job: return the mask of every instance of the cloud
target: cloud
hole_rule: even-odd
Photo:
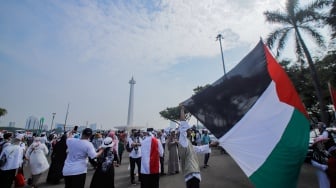
[[[18,105],[15,98],[21,98],[24,92],[12,89],[14,84],[17,88],[27,88],[23,85],[29,83],[41,86],[34,88],[35,92],[20,102],[25,104],[20,109],[12,107],[11,112],[22,110],[20,117],[28,111],[37,116],[56,109],[63,112],[67,102],[71,102],[72,117],[77,120],[110,123],[122,124],[126,118],[129,87],[128,81],[133,74],[137,82],[135,88],[136,102],[135,107],[138,111],[134,119],[143,125],[147,122],[161,122],[158,112],[168,106],[172,106],[188,97],[196,86],[212,82],[222,74],[219,45],[215,37],[220,33],[224,36],[223,45],[227,66],[230,68],[241,59],[246,52],[255,45],[261,36],[265,36],[271,27],[264,23],[263,11],[280,7],[277,0],[236,1],[222,0],[207,0],[193,1],[168,0],[90,1],[28,1],[20,2],[8,1],[0,6],[0,33],[0,62],[6,63],[5,69],[0,69],[1,75],[9,81],[2,88],[7,92],[0,95],[6,101],[1,105],[10,106]],[[113,121],[108,115],[115,114]],[[62,113],[57,111],[57,118]],[[45,109],[46,102],[50,108]],[[35,104],[40,100],[43,104]]]
[[[30,33],[23,41],[21,58],[20,63],[24,59],[30,59],[37,68],[44,64],[56,65],[61,71],[84,64],[94,64],[112,70],[122,70],[126,67],[130,66],[140,70],[155,71],[165,69],[169,66],[178,62],[176,60],[182,57],[209,57],[218,55],[218,45],[214,42],[218,33],[222,33],[225,38],[223,42],[224,50],[234,48],[245,42],[253,44],[265,33],[260,33],[260,24],[264,18],[258,8],[258,1],[214,1],[186,1],[165,1],[110,1],[105,2],[97,1],[87,1],[45,2],[40,5],[34,3],[27,7],[20,7],[28,14],[21,14],[21,19],[34,24],[33,29],[26,24],[21,27]],[[12,52],[5,52],[11,55],[17,51],[14,47]],[[45,12],[45,6],[49,12]],[[32,12],[34,8],[37,12]]]

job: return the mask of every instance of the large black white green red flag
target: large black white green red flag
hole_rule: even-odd
[[[276,187],[283,188],[296,187],[299,173],[307,152],[309,140],[309,123],[306,111],[293,85],[285,72],[277,62],[264,43],[261,40],[256,47],[235,67],[229,72],[211,85],[182,103],[186,108],[190,112],[212,132],[219,140],[220,144],[231,156],[238,164],[251,181],[257,187]]]

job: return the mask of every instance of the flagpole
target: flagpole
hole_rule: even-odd
[[[64,133],[66,130],[66,124],[68,116],[69,110],[69,106],[70,102],[69,104],[68,102],[66,115],[65,119],[64,128]]]
[[[225,39],[224,38],[221,34],[218,34],[216,38],[216,40],[219,40],[221,52],[222,61],[223,65],[224,75],[226,74],[225,64],[224,63],[224,59],[222,47],[221,39]]]

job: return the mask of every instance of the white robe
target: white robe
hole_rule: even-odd
[[[49,169],[49,164],[47,159],[46,156],[48,153],[48,149],[46,145],[39,142],[38,143],[34,142],[35,143],[31,144],[26,153],[26,158],[29,159],[29,164],[32,175],[35,175],[40,174],[44,172]]]

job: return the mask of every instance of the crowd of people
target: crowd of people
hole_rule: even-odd
[[[90,188],[101,187],[114,187],[114,182],[115,168],[120,166],[124,152],[128,152],[129,162],[129,183],[134,185],[139,184],[143,188],[159,188],[159,180],[161,176],[178,174],[182,171],[185,178],[187,188],[198,188],[201,178],[200,169],[196,153],[202,153],[205,155],[204,160],[204,168],[208,167],[208,162],[211,151],[210,146],[217,144],[210,141],[207,131],[199,132],[191,127],[184,119],[184,111],[181,109],[181,122],[179,127],[170,131],[156,130],[149,128],[142,130],[133,129],[129,132],[123,131],[107,131],[94,133],[92,129],[87,128],[80,132],[75,129],[60,135],[53,134],[48,137],[44,134],[37,135],[35,134],[31,137],[26,137],[22,134],[14,135],[10,133],[5,133],[0,143],[0,158],[6,158],[4,164],[0,164],[0,177],[1,187],[8,188],[12,187],[13,183],[17,183],[17,179],[18,175],[24,176],[23,171],[23,166],[30,170],[31,177],[26,177],[25,183],[35,188],[44,181],[50,184],[58,184],[64,179],[65,188],[84,188],[89,164],[95,169],[90,184]],[[44,172],[47,176],[46,180],[40,179]],[[165,169],[165,156],[168,164],[168,169]],[[196,134],[199,135],[196,140]]]
[[[336,188],[336,146],[333,133],[334,135],[336,132],[332,131],[328,131],[326,126],[323,122],[319,122],[317,125],[318,130],[320,134],[314,139],[314,143],[312,145],[313,152],[312,155],[311,163],[315,168],[319,186],[319,188]]]
[[[46,182],[50,184],[58,184],[64,179],[65,188],[84,188],[87,175],[88,165],[92,166],[95,170],[90,183],[90,188],[107,187],[114,188],[115,167],[120,167],[124,152],[128,152],[129,162],[129,180],[132,185],[140,184],[140,188],[159,188],[160,182],[160,177],[167,175],[174,175],[183,172],[186,188],[199,188],[201,179],[200,168],[197,154],[204,154],[203,168],[207,168],[212,146],[218,146],[217,142],[212,141],[207,130],[198,131],[185,121],[184,109],[181,107],[179,127],[168,131],[149,128],[145,130],[133,129],[129,131],[106,131],[93,133],[93,129],[87,128],[79,133],[76,128],[61,135],[51,134],[48,139],[46,134],[35,134],[31,137],[26,137],[22,134],[14,135],[8,132],[1,135],[0,148],[0,177],[1,187],[11,188],[14,182],[17,186],[23,183],[35,188],[44,181],[41,177],[43,173],[47,174]],[[336,188],[336,147],[333,132],[327,131],[325,123],[318,123],[319,135],[314,139],[311,163],[315,168],[320,188]],[[22,183],[23,171],[23,166],[30,170],[30,177],[26,177],[26,181]],[[166,160],[168,169],[165,169],[165,157],[169,157]]]

